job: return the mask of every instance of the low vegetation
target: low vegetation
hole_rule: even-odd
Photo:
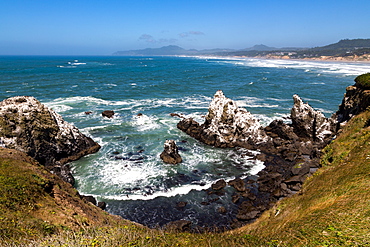
[[[236,234],[248,233],[272,241],[281,246],[370,246],[370,148],[370,129],[369,125],[370,111],[366,111],[352,119],[341,132],[338,138],[325,148],[323,152],[322,163],[323,167],[305,182],[301,193],[280,202],[271,210],[267,212],[255,223],[235,231]]]
[[[301,192],[289,198],[284,199],[264,214],[254,223],[233,231],[224,233],[209,233],[199,234],[168,232],[161,230],[150,229],[109,215],[91,204],[82,201],[74,189],[49,173],[31,159],[19,152],[0,148],[0,246],[7,246],[370,246],[370,120],[370,110],[353,118],[342,130],[338,138],[324,149],[321,168],[305,182]]]
[[[355,78],[356,86],[364,89],[370,89],[370,73],[365,73],[367,74],[363,74]]]

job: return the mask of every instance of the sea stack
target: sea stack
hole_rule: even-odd
[[[63,120],[61,116],[53,110],[46,107],[33,97],[25,96],[16,96],[0,102],[0,145],[4,147],[18,150],[26,153],[39,162],[52,172],[59,176],[67,182],[74,184],[74,179],[67,163],[78,159],[85,155],[97,152],[100,148],[100,145],[81,133],[75,126]]]
[[[192,119],[184,119],[178,123],[177,127],[181,130],[193,137],[209,145],[217,147],[226,147],[247,146],[252,148],[261,143],[269,141],[270,139],[263,130],[263,128],[258,119],[245,109],[237,106],[236,102],[224,96],[223,92],[220,90],[215,93],[212,101],[209,106],[208,113],[205,118],[205,122],[201,125],[200,125]]]
[[[177,164],[182,162],[182,159],[178,152],[178,148],[176,145],[174,140],[166,140],[164,144],[164,151],[160,154],[160,158],[166,163],[173,164]]]

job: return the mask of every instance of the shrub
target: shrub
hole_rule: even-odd
[[[366,89],[370,89],[370,73],[366,73],[356,77],[355,80],[356,83],[355,86]]]

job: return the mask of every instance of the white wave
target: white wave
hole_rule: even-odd
[[[148,195],[137,194],[123,195],[93,195],[103,199],[120,200],[149,200],[154,199],[158,197],[172,197],[177,195],[181,195],[188,194],[192,190],[196,190],[198,191],[210,188],[212,184],[218,180],[210,180],[202,184],[203,185],[197,184],[188,184],[173,188],[169,190],[165,191],[157,191],[152,194]],[[249,175],[255,175],[265,167],[262,161],[255,160],[255,164],[249,172]],[[125,177],[131,177],[127,179],[129,179],[133,176],[138,176],[145,180],[145,175],[138,170],[136,170],[129,174],[125,175]],[[231,177],[224,180],[228,182],[236,178],[235,177]],[[247,174],[241,177],[243,179],[247,177]]]
[[[370,72],[370,64],[366,63],[356,62],[344,62],[322,61],[291,60],[266,59],[244,58],[239,58],[231,57],[227,58],[223,57],[212,57],[214,58],[207,57],[207,60],[209,61],[220,63],[232,64],[240,66],[258,67],[275,68],[282,68],[301,69],[306,72],[321,73],[339,74],[346,75],[358,75]]]
[[[60,113],[65,112],[69,110],[73,109],[73,107],[67,105],[59,104],[45,103],[45,105],[49,108],[53,109],[56,112]]]
[[[188,194],[191,190],[197,190],[199,191],[205,189],[210,188],[212,184],[212,182],[209,183],[205,185],[200,185],[190,184],[179,187],[176,187],[170,190],[166,191],[162,191],[156,192],[150,195],[135,195],[135,194],[127,196],[128,195],[117,195],[107,196],[95,195],[98,197],[103,199],[120,200],[150,200],[159,197],[172,197],[172,196]]]
[[[157,123],[156,122],[158,119],[156,117],[144,115],[145,114],[140,114],[142,115],[137,115],[133,117],[133,126],[136,126],[137,130],[140,131],[145,131],[160,128],[161,126]]]
[[[255,164],[251,169],[250,172],[249,170],[250,175],[257,175],[259,171],[260,173],[260,171],[265,168],[264,162],[262,161],[257,160],[256,159]]]
[[[323,82],[314,82],[309,84],[313,85],[325,85],[325,83]]]

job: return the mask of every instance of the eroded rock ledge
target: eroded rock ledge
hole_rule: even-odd
[[[39,162],[52,172],[59,176],[64,180],[74,185],[74,179],[67,163],[78,159],[85,155],[97,152],[100,148],[99,144],[95,142],[90,138],[84,135],[74,126],[66,122],[59,114],[43,105],[33,97],[25,96],[16,96],[0,102],[0,145],[4,147],[18,150],[24,152]]]

